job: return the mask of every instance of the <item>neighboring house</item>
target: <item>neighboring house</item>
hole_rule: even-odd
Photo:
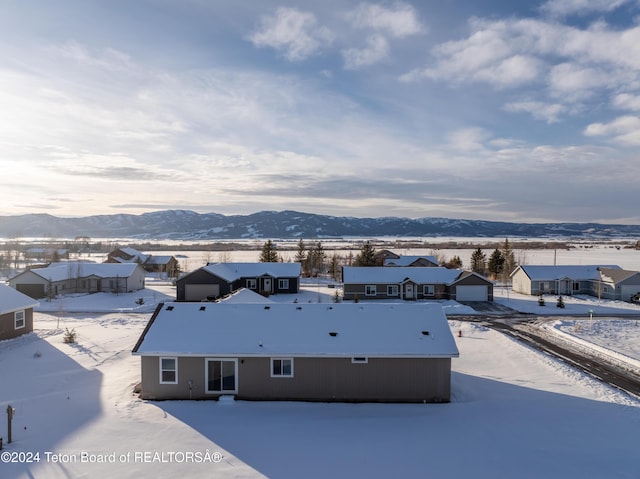
[[[640,272],[623,270],[617,265],[523,265],[518,267],[511,273],[512,283],[512,289],[516,292],[533,295],[544,294],[570,295],[579,294],[584,294],[606,299],[630,301],[631,297],[640,292]]]
[[[476,273],[441,267],[418,268],[414,267],[357,267],[343,266],[343,275],[344,291],[343,296],[345,300],[386,299],[418,300],[431,299],[450,299],[458,301],[493,301],[493,283],[486,278]]]
[[[120,264],[77,262],[69,262],[67,263],[53,263],[46,267],[29,269],[13,277],[9,281],[10,286],[33,298],[42,298],[75,293],[90,293],[101,292],[124,293],[136,291],[145,288],[145,270],[137,263]]]
[[[33,331],[33,308],[37,307],[39,303],[28,296],[4,284],[0,284],[0,340],[15,338],[21,335],[29,333]]]
[[[174,256],[164,255],[156,256],[149,254],[145,254],[133,248],[119,248],[109,253],[105,263],[137,263],[143,266],[147,272],[154,273],[165,273],[170,277],[175,277],[179,272],[179,264],[177,260]]]
[[[384,260],[384,266],[412,267],[438,267],[439,265],[437,259],[433,256],[401,256],[397,258],[389,258]]]
[[[241,288],[245,288],[265,296],[273,294],[293,294],[299,292],[301,269],[300,263],[259,262],[255,263],[219,263],[209,264],[183,276],[176,281],[177,301],[202,301],[215,299],[233,292]]]
[[[277,303],[257,304],[187,303],[160,303],[133,350],[133,355],[141,356],[141,398],[146,399],[216,399],[226,394],[242,400],[277,400],[385,402],[450,402],[451,360],[459,354],[441,305],[385,304],[307,304]]]

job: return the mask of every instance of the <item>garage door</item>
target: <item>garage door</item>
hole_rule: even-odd
[[[621,299],[625,301],[629,301],[630,298],[635,295],[635,294],[640,292],[640,286],[638,285],[622,285],[621,290]]]
[[[456,286],[456,301],[488,301],[488,291],[487,286]]]
[[[20,292],[29,296],[35,299],[45,298],[45,292],[43,284],[16,284],[16,289]]]
[[[185,301],[201,301],[205,300],[209,297],[219,297],[219,285],[205,284],[186,284],[185,287]]]

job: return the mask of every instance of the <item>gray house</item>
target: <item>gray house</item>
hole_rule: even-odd
[[[384,259],[383,266],[413,267],[438,267],[439,265],[437,259],[433,256],[416,256],[404,255],[397,258],[390,258]]]
[[[516,292],[533,295],[544,294],[570,295],[581,294],[589,295],[605,299],[629,301],[632,297],[640,292],[640,272],[623,270],[618,266],[576,265],[525,265],[517,267],[511,274],[512,282],[512,289]]]
[[[28,296],[4,284],[0,284],[0,340],[11,339],[33,331],[33,309],[40,304]]]
[[[137,263],[120,264],[79,262],[64,262],[62,263],[53,263],[46,267],[29,269],[15,276],[9,280],[10,286],[33,298],[53,297],[62,294],[106,292],[119,293],[125,293],[139,290],[145,288],[145,270]]]
[[[241,288],[245,288],[266,296],[274,294],[294,294],[299,292],[301,269],[300,263],[255,262],[257,263],[213,263],[185,275],[176,281],[177,301],[199,301],[215,299],[233,292]]]
[[[344,266],[343,270],[344,300],[394,299],[411,300],[442,299],[450,299],[458,301],[493,301],[493,283],[486,278],[476,273],[441,267],[394,267],[390,266],[378,267],[354,267]]]
[[[276,303],[252,304],[175,302],[159,305],[132,351],[141,358],[141,398],[146,399],[214,399],[227,395],[246,400],[287,400],[365,402],[446,402],[450,401],[451,359],[459,354],[442,308],[435,304],[308,304]]]

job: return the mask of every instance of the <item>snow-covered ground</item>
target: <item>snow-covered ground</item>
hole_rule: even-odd
[[[42,303],[35,319],[35,333],[0,343],[0,433],[11,456],[0,456],[0,478],[105,478],[246,477],[323,478],[327,477],[542,478],[639,478],[640,401],[608,387],[575,370],[478,324],[449,319],[461,356],[453,361],[451,404],[340,404],[284,402],[140,401],[132,390],[140,379],[140,359],[129,354],[158,301],[173,299],[175,287],[150,280],[146,291],[124,295],[88,295]],[[626,342],[638,344],[638,336],[630,335],[629,328],[640,329],[631,319],[596,327],[603,319],[586,320],[588,310],[598,307],[627,309],[621,305],[581,303],[582,298],[567,298],[567,308],[558,311],[550,297],[545,308],[560,317],[551,330],[579,335],[581,340],[617,350]],[[320,282],[306,284],[297,301],[330,302],[335,290]],[[511,295],[496,298],[510,307],[537,309],[536,299]],[[6,405],[16,407],[12,445],[6,445]],[[445,301],[445,312],[467,314],[469,307]],[[70,345],[63,342],[64,329],[75,329],[78,343]],[[26,460],[37,451],[40,463],[7,463],[5,459]],[[585,318],[562,317],[560,313],[584,314]],[[144,305],[135,304],[138,297],[144,297]],[[286,300],[274,295],[271,300]]]

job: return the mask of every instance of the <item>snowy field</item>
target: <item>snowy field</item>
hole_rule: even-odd
[[[608,387],[548,357],[531,350],[498,333],[472,323],[450,319],[461,357],[453,360],[452,403],[439,405],[345,404],[278,402],[140,401],[132,390],[140,379],[140,360],[130,353],[157,302],[173,298],[176,290],[168,284],[151,281],[143,292],[115,296],[95,294],[43,303],[35,317],[35,333],[0,343],[0,433],[5,439],[0,478],[161,478],[192,477],[238,478],[245,477],[300,478],[352,477],[515,478],[639,478],[640,401]],[[638,343],[638,336],[628,336],[629,328],[640,329],[632,319],[615,327],[598,327],[586,335],[588,321],[567,316],[558,318],[556,331],[573,333],[578,320],[584,341],[606,340],[602,346],[616,348],[623,342]],[[321,283],[307,284],[298,301],[331,302],[334,290]],[[537,308],[536,298],[510,296],[497,299],[511,306]],[[9,403],[16,409],[11,446],[6,444],[6,408]],[[447,314],[467,314],[471,308],[453,302],[443,302]],[[77,344],[63,344],[64,328],[76,329]],[[597,305],[577,303],[561,311],[574,314]],[[27,460],[39,452],[39,463],[7,463],[5,459]],[[145,299],[143,306],[135,303],[140,296]],[[600,303],[598,307],[622,307]]]

